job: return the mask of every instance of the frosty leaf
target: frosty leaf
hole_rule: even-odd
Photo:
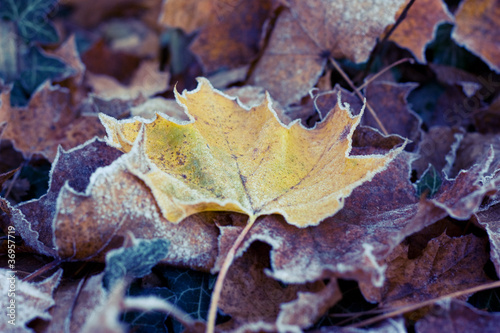
[[[3,332],[32,332],[32,329],[28,328],[27,324],[35,318],[41,318],[46,320],[50,320],[51,316],[47,310],[55,304],[52,296],[54,289],[58,286],[62,274],[62,270],[58,270],[54,275],[38,283],[30,283],[22,281],[15,277],[15,287],[11,288],[9,279],[16,274],[10,270],[0,269],[0,276],[2,280],[0,284],[0,290],[4,296],[0,300],[0,304],[4,312],[4,317],[0,322],[0,330]],[[14,289],[14,297],[7,297],[8,294],[13,292],[9,290]],[[13,306],[14,312],[8,309]],[[13,324],[7,322],[13,319]],[[14,316],[9,316],[12,312]]]
[[[59,257],[69,260],[84,260],[103,261],[107,251],[121,246],[124,238],[131,232],[145,239],[162,238],[170,241],[170,246],[165,261],[175,265],[205,270],[209,270],[213,265],[217,251],[217,228],[213,223],[219,219],[214,213],[198,214],[185,219],[181,224],[170,224],[161,214],[149,189],[136,177],[127,170],[141,163],[140,157],[133,152],[123,155],[108,166],[97,168],[84,188],[74,186],[71,182],[64,184],[59,193],[53,220],[54,243]]]
[[[106,258],[106,267],[104,272],[103,283],[104,287],[111,290],[116,282],[126,277],[135,278],[144,276],[151,272],[151,268],[155,266],[158,262],[166,256],[168,250],[169,244],[168,240],[160,239],[145,240],[143,239],[134,239],[131,247],[116,249],[107,253]]]
[[[499,17],[500,7],[498,1],[492,0],[483,0],[479,1],[470,0],[462,1],[455,15],[456,19],[456,24],[451,37],[460,45],[464,46],[472,52],[480,56],[495,72],[500,72],[500,52],[497,45],[500,43],[500,37],[497,32],[500,26],[500,21]]]
[[[217,15],[212,15],[206,25],[201,30],[192,44],[191,49],[201,60],[207,73],[213,72],[221,68],[234,68],[251,62],[258,54],[259,44],[263,30],[264,23],[270,16],[272,12],[272,1],[265,0],[239,1],[225,16]],[[198,0],[194,1],[198,4]],[[198,11],[202,9],[197,8]]]
[[[500,324],[500,314],[482,311],[473,307],[467,303],[448,298],[441,301],[434,306],[430,314],[418,321],[415,325],[415,332],[420,333],[436,333],[452,331],[471,332],[484,332],[493,333],[497,331]]]
[[[403,306],[420,302],[483,284],[490,281],[484,272],[483,267],[488,260],[487,245],[486,239],[481,239],[471,234],[456,238],[449,237],[445,233],[430,241],[420,257],[408,259],[408,245],[400,245],[387,259],[386,281],[382,288],[374,288],[370,285],[361,284],[360,288],[367,299],[371,302],[378,302],[385,306]],[[465,300],[471,295],[462,295],[461,299]]]
[[[109,164],[121,155],[119,151],[98,140],[91,140],[83,145],[67,152],[58,148],[58,153],[54,161],[50,174],[49,189],[47,193],[38,199],[29,201],[16,206],[20,214],[13,215],[12,222],[20,231],[24,221],[29,221],[30,228],[38,233],[37,239],[50,248],[54,248],[52,224],[56,210],[56,203],[59,192],[65,183],[68,184],[78,191],[84,191],[88,184],[91,174],[101,167]],[[33,236],[26,240],[28,243],[34,241]]]
[[[221,310],[232,317],[231,321],[220,325],[220,328],[225,330],[260,321],[276,325],[278,331],[290,331],[292,327],[296,329],[309,327],[330,307],[342,298],[335,279],[326,282],[320,281],[301,284],[294,284],[284,285],[266,274],[266,269],[269,264],[269,246],[262,243],[255,243],[244,254],[233,263],[224,285],[220,303]],[[229,235],[236,237],[240,228],[230,227],[225,227],[222,231],[224,238],[230,239]]]
[[[3,91],[0,95],[1,100],[0,113],[0,122],[6,121],[8,124],[2,138],[12,140],[16,149],[22,152],[25,157],[38,153],[53,161],[56,155],[58,144],[67,149],[72,148],[96,136],[101,136],[104,131],[96,117],[83,115],[72,105],[71,94],[68,89],[55,86],[46,83],[36,91],[25,108],[10,107],[10,91]]]
[[[445,22],[453,22],[453,16],[449,12],[445,3],[441,0],[419,0],[414,3],[408,12],[407,16],[402,21],[390,37],[391,40],[397,43],[402,47],[409,49],[415,56],[419,62],[425,63],[425,52],[426,44],[434,39],[438,25]]]
[[[183,310],[194,319],[204,321],[206,320],[210,301],[211,293],[215,280],[213,275],[206,273],[183,269],[173,268],[168,267],[163,271],[163,275],[167,280],[168,289],[172,292],[174,298],[171,302]],[[182,325],[176,321],[174,323],[174,331],[178,333],[182,331]]]
[[[95,75],[89,74],[87,79],[89,84],[98,96],[105,99],[109,99],[118,98],[124,100],[133,100],[141,96],[145,98],[149,97],[166,90],[168,86],[169,75],[170,74],[158,71],[159,64],[153,61],[144,61],[134,74],[129,85],[125,86],[112,77],[101,75]]]
[[[300,101],[316,83],[322,73],[328,57],[345,58],[355,62],[361,62],[366,61],[378,38],[387,26],[395,22],[395,15],[404,0],[395,0],[372,3],[368,6],[362,1],[331,1],[327,0],[303,1],[290,0],[284,1],[289,8],[285,10],[279,15],[265,51],[255,68],[250,78],[250,83],[263,87],[270,92],[272,96],[285,106]]]
[[[417,189],[417,196],[421,197],[420,196],[425,193],[427,197],[431,197],[435,195],[439,189],[442,183],[442,180],[440,175],[433,165],[429,165],[429,166],[423,174],[421,178],[417,181],[416,185]]]
[[[130,170],[150,188],[163,214],[169,221],[177,223],[187,216],[202,211],[220,210],[242,212],[254,219],[261,215],[282,214],[290,224],[302,227],[319,224],[323,219],[336,213],[342,208],[344,200],[354,188],[371,179],[387,165],[403,148],[395,149],[384,155],[349,156],[352,134],[362,115],[352,116],[348,108],[339,101],[329,115],[313,129],[306,129],[295,122],[286,127],[281,123],[268,103],[247,110],[232,99],[214,89],[206,79],[200,79],[197,90],[176,95],[177,100],[184,106],[190,118],[190,123],[159,117],[152,121],[129,120],[121,121],[102,115],[101,119],[106,127],[110,144],[124,151],[129,151],[134,145],[144,165]]]

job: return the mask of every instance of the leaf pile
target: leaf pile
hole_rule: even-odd
[[[468,330],[494,331],[500,322],[498,295],[500,268],[500,70],[498,42],[498,2],[463,0],[453,4],[439,0],[366,2],[317,0],[141,1],[120,0],[101,2],[83,0],[51,1],[27,0],[0,3],[0,79],[0,152],[2,255],[0,270],[3,310],[11,304],[9,276],[15,274],[15,327],[7,314],[0,317],[0,330],[20,332],[210,332],[209,307],[228,258],[234,257],[221,288],[215,331],[224,332],[361,331],[431,332],[459,326]]]

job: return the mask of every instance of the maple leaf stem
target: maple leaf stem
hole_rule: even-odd
[[[211,299],[207,320],[206,333],[214,333],[215,329],[215,323],[217,312],[217,308],[218,304],[221,294],[223,283],[228,272],[229,268],[234,260],[235,255],[241,244],[256,220],[256,216],[249,216],[247,224],[238,236],[232,246],[229,250],[218,275],[214,288]]]
[[[420,308],[434,304],[438,301],[448,298],[454,298],[468,294],[472,294],[481,291],[500,287],[500,281],[496,281],[491,283],[481,285],[452,293],[435,298],[415,304],[408,305],[378,316],[347,326],[347,327],[351,327],[356,328],[367,326],[386,319],[394,317],[408,312],[414,311]]]
[[[338,63],[331,57],[329,59],[332,64],[335,68],[341,75],[346,81],[353,90],[360,100],[363,101],[365,100],[364,97],[355,86],[353,82],[352,81],[342,69]],[[378,117],[376,113],[373,109],[368,102],[365,102],[366,107],[374,118],[384,135],[388,135],[387,131]]]

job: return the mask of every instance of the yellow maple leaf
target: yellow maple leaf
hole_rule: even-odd
[[[130,170],[150,188],[164,216],[170,221],[175,223],[192,214],[203,211],[225,210],[248,214],[252,222],[260,215],[282,214],[288,223],[301,227],[316,225],[342,208],[345,198],[350,195],[354,188],[371,179],[387,165],[404,147],[394,149],[385,155],[349,156],[352,134],[362,115],[352,116],[347,106],[338,101],[336,106],[324,120],[311,129],[304,128],[297,120],[288,126],[283,125],[272,108],[269,97],[264,103],[249,110],[234,99],[214,89],[207,79],[200,78],[198,87],[190,92],[176,93],[176,99],[184,108],[190,120],[185,122],[162,115],[153,120],[135,119],[119,121],[101,114],[100,118],[107,130],[108,143],[126,152],[130,151],[135,143],[146,157],[147,166]]]

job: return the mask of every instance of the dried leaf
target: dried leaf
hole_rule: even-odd
[[[145,98],[150,97],[158,93],[164,92],[167,88],[170,74],[158,71],[159,65],[156,61],[143,61],[133,76],[129,85],[125,86],[112,77],[101,75],[88,74],[87,79],[89,84],[97,95],[101,98],[108,99],[114,99],[133,100],[141,96]]]
[[[97,118],[92,116],[84,116],[74,109],[71,100],[71,94],[67,89],[54,86],[46,83],[35,92],[26,108],[16,108],[10,106],[10,92],[4,90],[0,96],[2,102],[0,108],[0,122],[6,121],[8,124],[2,138],[12,140],[15,148],[22,152],[25,157],[29,157],[37,153],[41,154],[51,161],[56,157],[58,144],[67,149],[74,147],[96,136],[102,136],[104,131]]]
[[[175,95],[177,99],[186,109],[191,121],[184,123],[159,117],[152,122],[134,121],[119,121],[101,114],[101,119],[107,128],[109,144],[128,152],[133,143],[145,164],[131,171],[150,188],[163,214],[169,221],[177,223],[187,216],[202,211],[225,210],[245,213],[253,219],[259,216],[278,213],[286,217],[288,223],[301,227],[316,225],[342,208],[344,199],[358,186],[382,170],[402,149],[393,150],[385,155],[349,156],[352,132],[360,120],[360,116],[353,117],[345,106],[338,102],[334,111],[313,129],[307,130],[295,122],[288,127],[281,124],[273,110],[265,103],[248,111],[234,100],[213,89],[207,80],[200,78],[198,88],[192,92]]]
[[[431,163],[423,174],[421,178],[416,182],[417,191],[416,195],[420,197],[420,196],[425,193],[427,197],[431,197],[435,195],[439,189],[442,183],[442,180],[440,174],[434,167]]]
[[[108,295],[106,291],[102,286],[102,281],[103,273],[81,280],[75,280],[63,279],[54,293],[54,298],[55,304],[51,311],[52,319],[44,331],[48,333],[71,332],[79,332],[89,318],[105,304]]]
[[[191,46],[191,50],[200,58],[206,73],[212,72],[223,67],[231,69],[250,63],[256,57],[258,53],[264,23],[270,16],[272,12],[273,1],[265,0],[246,0],[237,2],[231,11],[224,11],[224,15],[212,15],[205,26],[201,30],[195,39]],[[199,6],[195,10],[200,11]]]
[[[49,248],[54,248],[53,239],[53,232],[52,225],[56,210],[56,203],[59,192],[64,185],[66,183],[74,189],[80,192],[84,191],[88,184],[90,176],[100,167],[108,165],[120,156],[121,152],[107,145],[103,142],[95,139],[67,152],[59,148],[50,173],[49,191],[39,199],[19,204],[16,208],[20,213],[12,217],[12,222],[19,230],[23,220],[28,221],[32,230],[38,233],[36,240],[40,241]],[[34,241],[31,236],[30,238],[24,238],[27,243]]]
[[[49,321],[51,317],[47,310],[55,304],[54,300],[52,296],[54,290],[58,285],[62,274],[62,270],[58,270],[54,275],[38,283],[29,283],[17,279],[16,273],[9,270],[0,269],[0,274],[2,281],[0,285],[0,290],[4,296],[0,299],[0,304],[3,309],[7,309],[4,313],[4,317],[0,322],[0,329],[4,332],[33,332],[26,325],[35,318],[41,318]],[[13,297],[7,297],[8,294],[13,294]]]
[[[414,3],[408,12],[406,17],[402,21],[394,32],[391,35],[389,39],[410,50],[420,63],[426,63],[425,54],[426,45],[434,39],[438,25],[445,22],[453,23],[454,19],[448,10],[446,4],[441,0],[419,0]],[[399,9],[402,11],[404,7]],[[398,16],[402,13],[398,13]]]
[[[161,12],[159,19],[160,24],[170,27],[175,27],[183,29],[186,33],[190,33],[208,23],[213,18],[222,17],[230,13],[241,0],[216,1],[210,0],[193,1],[179,0],[171,0],[163,2]]]
[[[131,232],[145,239],[160,238],[170,240],[170,245],[166,261],[176,265],[205,270],[209,270],[213,265],[217,251],[217,229],[213,224],[214,214],[196,215],[186,219],[180,224],[172,224],[163,218],[149,189],[135,176],[128,169],[135,169],[143,162],[135,150],[120,157],[109,166],[98,168],[93,174],[86,189],[72,188],[71,183],[66,183],[59,192],[53,225],[55,246],[59,257],[71,260],[84,260],[103,261],[106,251],[122,246],[124,237]]]
[[[408,259],[408,245],[399,245],[384,262],[388,265],[385,275],[387,279],[381,288],[375,288],[371,285],[362,283],[360,288],[368,301],[381,303],[381,305],[395,307],[413,304],[483,284],[491,281],[484,272],[483,267],[488,260],[487,245],[486,239],[481,239],[471,234],[457,238],[451,238],[444,233],[437,238],[432,239],[419,257],[414,259]],[[465,300],[471,295],[462,295],[460,299]]]
[[[280,216],[274,215],[264,217],[253,226],[239,252],[243,252],[252,242],[261,241],[272,246],[271,257],[271,267],[267,274],[285,283],[300,283],[331,277],[335,277],[366,282],[375,286],[381,286],[384,280],[384,269],[381,263],[406,237],[444,218],[449,214],[456,218],[467,219],[478,210],[481,200],[487,193],[491,193],[495,180],[481,184],[481,179],[487,178],[483,172],[489,164],[487,160],[462,173],[454,180],[443,180],[443,185],[433,199],[418,201],[413,184],[409,180],[409,165],[414,155],[402,152],[384,171],[376,175],[370,183],[366,183],[355,189],[351,195],[346,199],[344,208],[334,216],[326,219],[319,225],[302,230],[287,224]],[[225,251],[221,251],[213,271],[217,271],[225,255]],[[220,242],[226,243],[223,233]]]
[[[415,325],[415,331],[418,333],[436,333],[452,331],[467,332],[477,332],[492,333],[497,332],[500,324],[500,314],[483,311],[479,310],[464,302],[451,299],[444,299],[435,305],[431,313],[420,320]]]
[[[377,115],[389,134],[398,134],[412,141],[407,145],[406,150],[411,151],[415,150],[415,146],[420,140],[422,135],[421,126],[422,121],[419,116],[412,111],[408,104],[407,98],[410,93],[417,86],[413,83],[398,84],[387,82],[374,82],[366,87],[366,100],[376,109]],[[326,92],[319,94],[314,100],[315,107],[320,113],[323,118],[335,103],[335,96],[340,91],[344,100],[355,110],[362,108],[363,103],[355,94],[345,90],[336,85],[332,92]],[[378,129],[379,127],[377,123],[371,114],[366,114],[362,119],[361,124],[365,126],[370,126]]]
[[[500,204],[496,204],[486,210],[477,213],[476,215],[478,222],[486,231],[488,235],[490,242],[490,258],[494,265],[498,276],[500,273]]]
[[[251,75],[249,83],[263,87],[284,106],[297,102],[316,84],[323,70],[329,56],[337,58],[346,58],[355,62],[361,62],[366,61],[378,38],[387,26],[395,22],[395,15],[398,9],[405,1],[401,0],[394,0],[371,4],[369,7],[362,1],[338,1],[332,2],[327,0],[303,1],[290,0],[285,2],[289,8],[281,12],[277,20],[266,49]]]
[[[455,15],[456,24],[451,36],[458,44],[463,46],[480,57],[494,70],[500,73],[500,52],[497,46],[500,42],[500,38],[497,32],[500,26],[500,6],[497,0],[482,0],[478,1],[468,0],[464,0],[460,5]]]
[[[324,312],[341,298],[340,291],[335,280],[331,280],[326,284],[321,281],[306,284],[284,285],[268,276],[265,271],[269,264],[269,259],[268,255],[269,247],[260,243],[253,245],[239,258],[233,264],[225,281],[219,304],[221,310],[232,317],[231,321],[217,327],[224,330],[233,329],[249,323],[261,321],[275,325],[279,331],[289,331],[293,329],[310,327]],[[223,227],[222,232],[223,236],[228,242],[233,237],[233,243],[240,229],[232,227]]]

